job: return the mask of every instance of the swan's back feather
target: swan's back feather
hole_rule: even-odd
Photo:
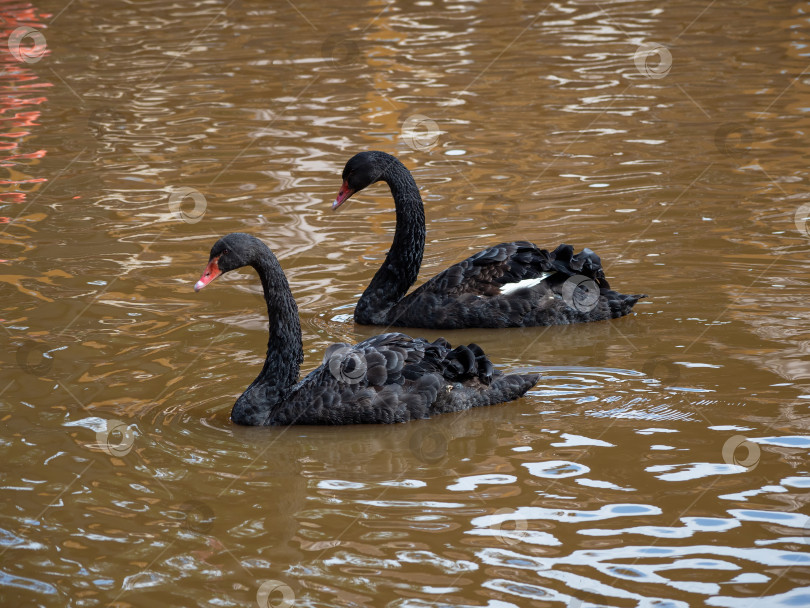
[[[259,424],[338,424],[403,422],[414,419],[428,418],[433,415],[512,400],[524,394],[538,379],[538,374],[504,375],[496,370],[480,348],[474,344],[453,348],[442,338],[433,342],[396,333],[375,336],[356,345],[334,344],[327,349],[324,363],[295,386],[269,419],[262,420]]]
[[[550,252],[524,240],[500,244],[480,252],[448,268],[400,300],[377,320],[394,326],[451,329],[470,327],[510,327],[565,324],[615,318],[628,314],[641,295],[625,295],[611,290],[603,271],[600,258],[588,248],[575,255],[572,246],[563,244]],[[595,292],[595,301],[585,306],[577,305],[575,292],[576,282],[585,282]]]

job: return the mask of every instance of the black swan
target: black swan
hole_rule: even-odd
[[[538,381],[539,374],[503,374],[495,369],[481,349],[475,344],[454,348],[441,337],[433,343],[398,333],[387,333],[370,338],[356,345],[334,344],[326,349],[323,364],[298,382],[299,369],[304,357],[298,310],[283,271],[271,250],[259,239],[243,233],[232,233],[218,240],[211,249],[209,262],[194,291],[200,290],[222,273],[245,266],[252,266],[260,276],[269,318],[269,339],[266,359],[262,371],[235,403],[231,413],[233,423],[248,425],[394,423],[513,400],[521,396]]]
[[[482,251],[450,267],[405,296],[417,277],[422,259],[425,240],[425,220],[423,204],[418,188],[410,172],[396,157],[380,151],[358,153],[348,161],[342,173],[343,184],[333,205],[335,210],[355,193],[378,181],[388,183],[395,202],[396,227],[393,243],[384,262],[355,306],[354,319],[359,324],[446,329],[477,327],[497,328],[567,324],[611,319],[626,315],[643,295],[625,295],[610,289],[598,256],[588,248],[575,255],[572,246],[563,244],[551,252],[524,241],[503,243]]]

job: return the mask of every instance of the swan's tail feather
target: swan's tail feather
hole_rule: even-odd
[[[540,373],[532,373],[530,374],[507,374],[499,376],[490,386],[488,393],[490,400],[486,405],[490,405],[505,401],[510,401],[518,398],[522,396],[537,383],[540,377]]]
[[[490,385],[496,373],[493,365],[481,348],[475,344],[458,346],[447,354],[443,362],[443,376],[450,381],[460,382],[477,377],[485,385]],[[443,339],[444,345],[448,344]]]
[[[586,248],[574,255],[573,245],[561,244],[550,254],[551,260],[551,265],[561,274],[557,280],[558,284],[565,281],[570,277],[585,277],[593,281],[599,289],[600,301],[598,307],[594,301],[592,306],[585,305],[579,308],[582,318],[577,320],[593,321],[608,318],[617,318],[629,314],[638,300],[647,296],[643,294],[628,295],[612,290],[605,276],[600,257],[590,249]]]
[[[606,290],[601,293],[607,297],[609,309],[612,318],[616,318],[624,316],[630,313],[639,299],[646,298],[648,294],[639,294],[629,295],[610,290]]]
[[[522,396],[537,383],[541,374],[502,374],[497,371],[490,385],[477,388],[470,387],[462,391],[455,391],[451,392],[451,398],[458,402],[449,409],[458,410],[483,406],[488,406],[512,401]]]

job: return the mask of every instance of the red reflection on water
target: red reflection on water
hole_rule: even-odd
[[[34,60],[26,62],[26,56],[18,59],[12,50],[17,48],[11,35],[20,28],[32,28],[37,31],[47,27],[43,20],[51,16],[41,12],[30,3],[5,0],[0,0],[0,169],[0,204],[24,202],[28,193],[37,189],[47,178],[34,178],[25,173],[25,166],[34,164],[46,154],[46,150],[24,151],[24,145],[40,115],[39,107],[48,99],[43,93],[52,83],[42,81],[30,67]],[[46,45],[37,44],[37,35],[29,35],[23,37],[19,46],[29,59],[46,58],[49,53]],[[10,218],[0,216],[0,223],[8,223]]]

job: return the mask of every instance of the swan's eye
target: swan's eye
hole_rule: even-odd
[[[230,250],[226,249],[219,255],[225,255],[229,253],[229,251]]]

